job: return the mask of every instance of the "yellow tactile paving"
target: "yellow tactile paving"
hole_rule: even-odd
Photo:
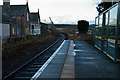
[[[73,50],[74,52],[74,46],[73,41],[70,41],[70,44],[67,56],[66,57],[66,58],[63,68],[60,79],[63,80],[61,79],[67,78],[71,78],[73,80],[75,79],[75,70],[74,57]]]

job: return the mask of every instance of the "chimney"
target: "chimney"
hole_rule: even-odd
[[[3,0],[3,2],[10,2],[10,0]]]
[[[10,0],[3,0],[3,13],[7,15],[10,15]]]

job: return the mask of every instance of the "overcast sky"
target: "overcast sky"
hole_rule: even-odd
[[[49,22],[49,17],[51,17],[51,19],[52,19],[54,23],[67,24],[77,24],[77,21],[80,20],[86,20],[90,22],[90,24],[94,24],[94,20],[98,13],[96,9],[97,4],[100,3],[101,0],[28,0],[29,6],[30,11],[32,12],[36,12],[38,11],[38,7],[39,8],[41,20],[43,22]],[[14,5],[17,4],[26,4],[27,0],[9,0],[12,2],[9,4],[13,5],[14,3]],[[2,5],[3,0],[0,0],[0,5]]]

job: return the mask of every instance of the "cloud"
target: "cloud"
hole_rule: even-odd
[[[49,21],[49,17],[51,17],[55,23],[75,23],[79,20],[81,20],[94,21],[94,20],[97,15],[98,14],[96,9],[95,6],[102,0],[29,0],[29,7],[31,12],[37,12],[39,7],[40,12],[40,16],[43,22],[44,20]],[[11,4],[26,4],[26,1],[28,0],[11,0]]]

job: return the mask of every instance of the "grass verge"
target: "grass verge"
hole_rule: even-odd
[[[38,36],[28,36],[28,39],[24,40],[20,40],[13,42],[4,44],[2,50],[3,54],[2,52],[3,61],[4,59],[8,59],[16,56],[21,55],[25,53],[30,52],[35,50],[41,45],[43,45],[50,40],[54,38],[54,36],[50,35],[40,35],[42,36],[36,35]]]

